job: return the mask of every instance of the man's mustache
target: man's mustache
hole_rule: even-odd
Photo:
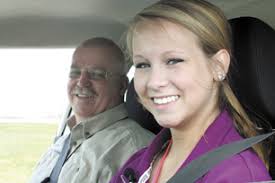
[[[95,92],[92,88],[82,87],[77,86],[73,89],[72,94],[77,95],[85,95],[89,97],[93,96],[97,96],[98,95],[97,92]]]

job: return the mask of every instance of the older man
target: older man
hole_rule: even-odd
[[[74,183],[107,183],[122,164],[137,150],[147,145],[153,136],[150,132],[142,128],[134,121],[128,118],[123,101],[123,97],[128,84],[126,64],[123,54],[119,47],[111,40],[104,38],[93,38],[83,42],[74,52],[69,76],[68,89],[68,95],[74,114],[68,121],[70,132],[69,136],[65,135],[59,138],[56,142],[42,158],[34,171],[30,182],[34,183],[43,182]],[[64,143],[66,147],[66,141],[68,141],[69,152],[64,153]]]

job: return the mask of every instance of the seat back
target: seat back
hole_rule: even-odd
[[[270,125],[275,129],[275,50],[275,31],[266,23],[258,19],[250,17],[241,17],[230,20],[233,36],[233,54],[234,58],[230,68],[229,77],[231,80],[231,86],[237,97],[247,112],[254,122],[261,121],[262,128],[267,129],[271,129]],[[270,171],[273,177],[275,176],[274,152],[275,148],[273,139],[273,150],[270,157],[271,159],[271,166]]]
[[[262,117],[271,123],[274,129],[275,125],[275,91],[274,93],[275,85],[275,79],[274,75],[275,71],[275,30],[262,21],[258,19],[250,17],[241,17],[230,20],[233,36],[233,54],[234,58],[230,70],[231,83],[238,98],[245,107],[249,110],[248,113]]]
[[[155,120],[152,114],[148,111],[139,103],[137,95],[134,88],[134,80],[132,80],[129,85],[126,96],[126,106],[129,116],[130,117],[136,121],[143,127],[146,129],[147,129],[156,134],[161,130],[161,128]]]

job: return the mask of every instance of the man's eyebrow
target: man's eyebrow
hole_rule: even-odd
[[[81,68],[75,67],[70,67],[70,70],[68,71],[73,72],[81,72],[80,69]]]
[[[106,71],[106,68],[102,67],[88,67],[83,69],[87,69],[88,71],[97,70]],[[80,70],[82,69],[77,66],[71,66],[70,69],[73,70]]]
[[[79,69],[79,67],[75,65],[71,65],[70,69]]]

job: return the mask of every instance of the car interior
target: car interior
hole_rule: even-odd
[[[105,36],[113,39],[119,41],[122,34],[131,18],[143,8],[157,1],[157,0],[95,0],[84,0],[80,1],[70,0],[46,1],[40,0],[35,1],[31,0],[0,0],[1,4],[0,9],[0,47],[4,48],[9,47],[74,47],[82,41],[90,37],[99,36]],[[275,0],[207,0],[221,8],[229,19],[244,16],[251,16],[259,18],[270,25],[274,30],[275,26],[275,16],[274,14]]]
[[[44,1],[20,0],[6,1],[0,0],[2,4],[0,7],[0,48],[26,48],[30,47],[41,48],[55,48],[74,47],[87,38],[95,36],[102,36],[110,38],[119,43],[121,36],[127,27],[127,24],[138,11],[152,3],[156,2],[156,0],[140,0],[136,1],[124,0],[94,0],[76,1],[72,0]],[[275,79],[274,75],[275,67],[275,16],[274,12],[275,0],[208,0],[222,9],[228,18],[232,27],[233,43],[233,56],[228,78],[232,84],[235,93],[249,115],[265,133],[269,132],[275,129],[275,98],[274,87]],[[143,108],[139,102],[135,92],[132,79],[126,94],[126,106],[130,116],[141,124],[140,125],[156,134],[161,128],[156,122],[151,114]],[[272,144],[272,150],[270,156],[270,173],[275,181],[275,142],[274,138],[269,140]],[[66,125],[65,121],[71,114],[71,109],[69,106],[59,127],[57,137],[64,133]]]

